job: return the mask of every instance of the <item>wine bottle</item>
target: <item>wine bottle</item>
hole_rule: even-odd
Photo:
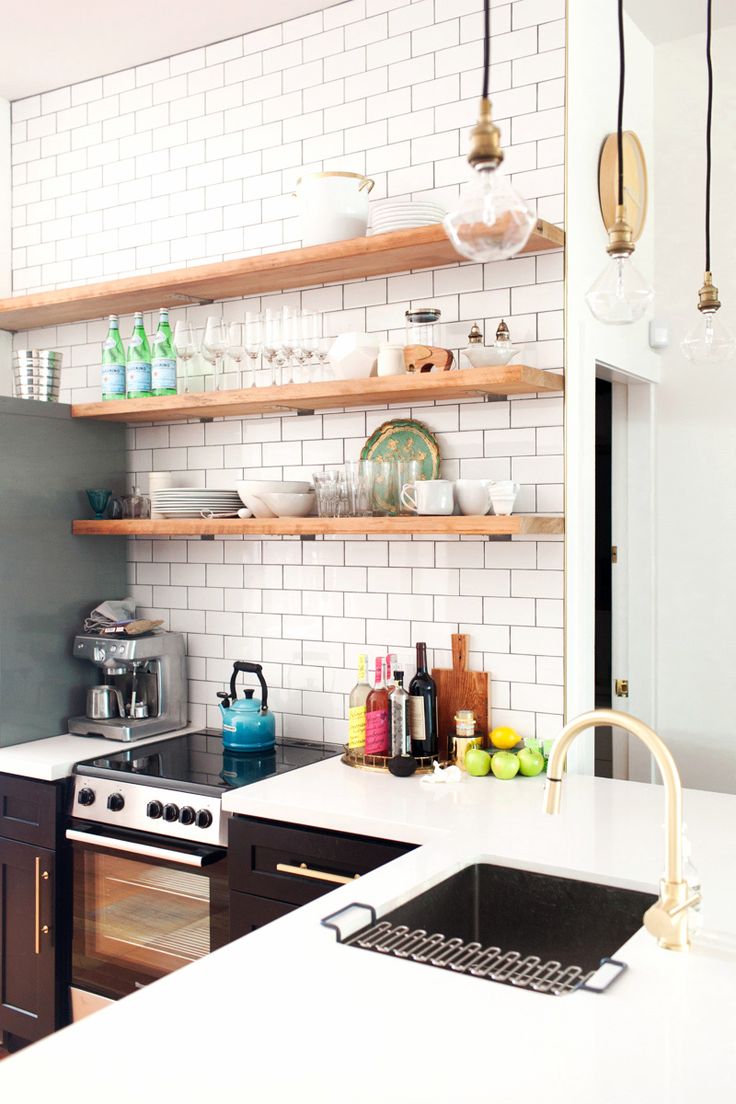
[[[134,316],[134,331],[128,343],[126,362],[126,398],[139,398],[151,396],[151,358],[150,349],[143,322],[143,316],[141,312],[136,312]]]
[[[359,654],[358,659],[358,681],[352,689],[349,698],[349,723],[348,744],[349,748],[363,749],[366,741],[366,702],[371,690],[367,677],[367,658],[366,654]]]
[[[391,696],[395,687],[395,669],[397,660],[397,656],[393,653],[386,654],[386,683],[389,695]]]
[[[391,725],[391,756],[407,756],[411,754],[411,745],[409,733],[409,705],[410,697],[403,685],[404,672],[399,670],[394,672],[396,685],[390,697]]]
[[[417,670],[409,686],[410,701],[409,706],[409,721],[411,740],[411,751],[414,756],[436,756],[438,751],[437,695],[436,685],[427,668],[426,643],[417,643]]]
[[[126,359],[122,341],[119,330],[119,319],[117,315],[110,315],[109,320],[109,331],[102,347],[102,400],[105,401],[125,398],[126,388]]]
[[[177,394],[176,373],[177,363],[169,321],[169,310],[163,307],[159,312],[159,322],[158,329],[153,339],[151,353],[152,395],[157,396],[168,396]]]
[[[366,725],[365,754],[370,755],[389,755],[389,696],[385,681],[385,658],[377,658],[375,662],[375,685],[368,695],[366,702]]]

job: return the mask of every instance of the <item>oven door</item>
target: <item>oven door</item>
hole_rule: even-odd
[[[89,824],[76,825],[65,833],[73,848],[73,928],[72,987],[76,1008],[95,1006],[94,996],[115,1000],[124,996],[201,957],[228,941],[228,892],[226,851],[221,848],[177,843],[138,832],[126,832]]]

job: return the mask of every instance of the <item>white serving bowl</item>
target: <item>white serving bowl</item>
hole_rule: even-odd
[[[503,347],[496,345],[491,346],[471,345],[461,351],[474,367],[501,366],[507,364],[517,355],[519,350],[513,348]]]
[[[375,375],[379,346],[379,338],[366,333],[346,333],[337,337],[328,354],[336,379],[360,379]]]
[[[305,494],[313,490],[311,483],[306,481],[264,480],[248,480],[236,482],[236,488],[243,505],[247,508],[258,518],[272,517],[276,516],[263,500],[263,495],[274,493],[291,494]]]
[[[262,495],[261,499],[276,517],[304,517],[310,514],[314,506],[316,496],[314,492],[302,494],[298,493],[269,493]]]

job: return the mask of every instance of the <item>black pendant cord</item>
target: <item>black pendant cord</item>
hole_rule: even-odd
[[[617,129],[618,188],[618,206],[624,206],[624,175],[623,152],[623,117],[625,74],[625,53],[623,0],[618,0],[618,21],[620,66]]]
[[[483,66],[483,89],[482,93],[483,99],[488,99],[489,95],[490,75],[490,0],[484,0],[484,43]]]
[[[712,23],[712,0],[707,0],[706,39],[706,59],[708,78],[707,109],[706,124],[706,174],[705,197],[705,272],[711,272],[710,225],[711,191],[711,139],[713,96],[713,71],[711,55]]]

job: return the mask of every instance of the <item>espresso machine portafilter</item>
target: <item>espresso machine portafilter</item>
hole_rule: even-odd
[[[96,664],[102,672],[102,684],[89,690],[87,696],[87,715],[68,719],[69,733],[95,736],[126,742],[182,728],[187,725],[187,684],[184,639],[180,633],[164,632],[127,638],[79,635],[74,640],[73,655]]]

